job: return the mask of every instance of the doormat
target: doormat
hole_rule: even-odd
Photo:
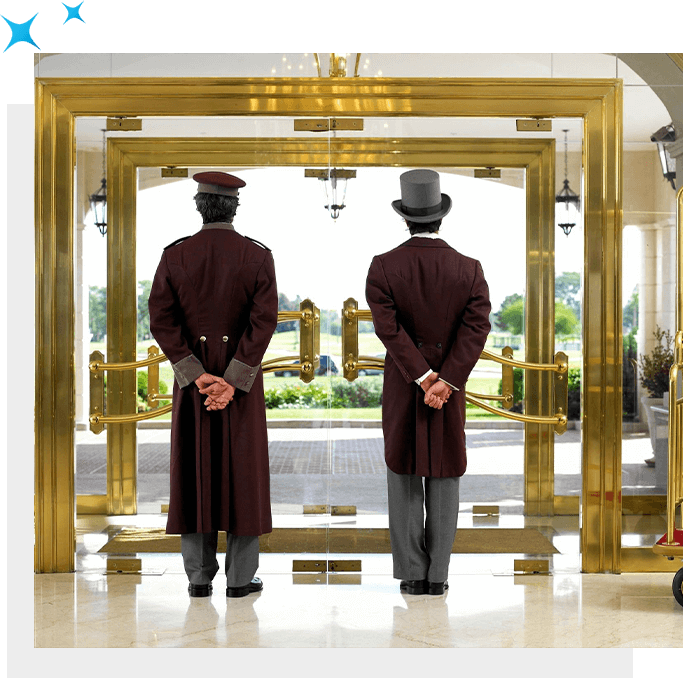
[[[272,533],[260,536],[259,540],[261,553],[390,553],[389,529],[385,528],[317,528],[276,528]],[[458,530],[451,553],[517,553],[529,555],[551,555],[559,552],[547,538],[534,528],[507,529],[503,528],[466,528]],[[166,535],[164,528],[125,528],[97,552],[103,553],[135,555],[141,553],[181,553],[180,535]],[[219,531],[218,552],[226,552],[226,533]]]

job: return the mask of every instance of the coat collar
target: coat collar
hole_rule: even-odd
[[[419,247],[448,248],[450,247],[443,239],[439,238],[431,239],[433,238],[420,238],[412,237],[410,238],[399,246]]]
[[[211,223],[207,223],[202,225],[202,230],[215,229],[234,230],[234,227],[232,223],[224,222],[213,222]]]

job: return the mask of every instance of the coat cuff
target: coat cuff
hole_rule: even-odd
[[[184,388],[193,382],[206,371],[201,362],[192,353],[178,362],[172,365],[176,380],[180,388]]]
[[[234,358],[233,358],[227,368],[223,376],[224,380],[230,384],[246,392],[249,392],[258,372],[260,365],[252,367]]]

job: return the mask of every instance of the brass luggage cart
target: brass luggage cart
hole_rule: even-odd
[[[680,187],[677,198],[677,284],[676,307],[676,328],[673,365],[670,370],[668,438],[667,524],[667,531],[653,547],[653,551],[672,560],[683,557],[682,514],[682,397],[678,395],[679,377],[682,373],[684,348],[682,343],[684,339],[682,309],[682,286],[684,282],[684,274],[682,257],[684,253],[683,242],[684,229],[683,224],[683,189]],[[673,578],[672,588],[675,599],[682,606],[682,588],[683,570],[681,566]],[[679,509],[680,526],[676,527],[677,510]]]

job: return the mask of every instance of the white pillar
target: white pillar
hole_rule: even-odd
[[[640,229],[642,240],[642,252],[641,269],[639,285],[639,326],[637,334],[638,353],[642,354],[651,352],[656,344],[653,336],[658,320],[658,289],[659,249],[658,244],[659,240],[657,225],[640,225]]]

